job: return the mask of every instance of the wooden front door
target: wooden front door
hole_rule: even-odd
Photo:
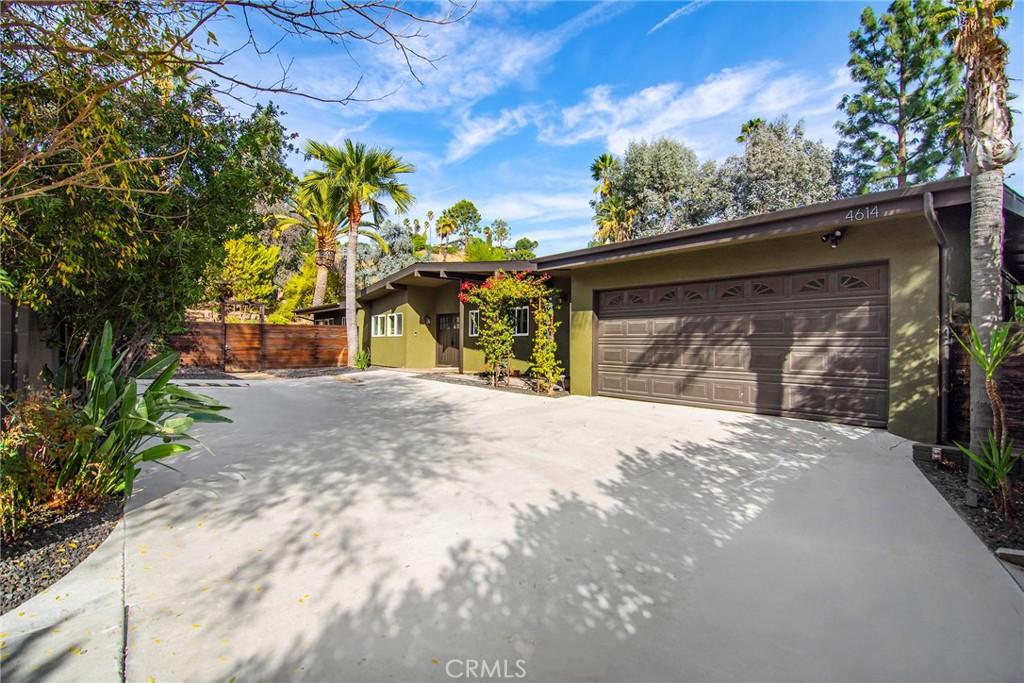
[[[437,341],[436,360],[436,365],[446,367],[457,367],[459,363],[459,314],[439,314],[436,318],[436,337]]]

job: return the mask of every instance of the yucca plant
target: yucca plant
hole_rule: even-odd
[[[126,352],[114,359],[112,326],[106,322],[101,338],[91,347],[84,373],[84,391],[80,399],[84,426],[76,443],[74,454],[64,463],[58,478],[57,486],[73,486],[95,476],[101,480],[92,482],[102,494],[130,496],[141,461],[158,461],[169,456],[190,450],[186,441],[194,441],[188,430],[197,422],[231,422],[220,413],[228,408],[210,397],[185,390],[169,383],[179,365],[179,355],[173,352],[160,354],[146,362],[133,377],[122,366]],[[152,380],[141,391],[139,380]]]
[[[975,464],[978,477],[983,484],[993,491],[999,513],[1012,529],[1014,525],[1013,500],[1009,476],[1015,465],[1017,458],[1012,451],[1013,441],[1009,440],[1000,444],[992,432],[989,432],[986,440],[981,443],[981,454],[976,454],[969,448],[959,443],[955,445]]]
[[[958,449],[974,463],[978,479],[993,492],[999,513],[1010,527],[1014,527],[1013,498],[1009,478],[1017,459],[1012,450],[1013,442],[1007,438],[1005,406],[1001,396],[996,378],[996,374],[1001,364],[1024,340],[1024,333],[1012,333],[1009,324],[994,327],[987,346],[981,339],[973,323],[966,339],[954,332],[954,336],[982,372],[986,391],[992,410],[992,428],[981,443],[977,453],[967,446],[954,442]]]
[[[1024,341],[1024,333],[1011,333],[1011,326],[1006,324],[995,327],[992,332],[987,346],[983,341],[972,323],[967,338],[963,338],[954,331],[955,338],[983,373],[986,393],[992,406],[993,420],[993,432],[1000,446],[1006,441],[1006,410],[996,380],[996,372],[1005,359]]]

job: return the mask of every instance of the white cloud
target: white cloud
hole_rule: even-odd
[[[295,62],[292,76],[302,87],[327,97],[347,95],[361,72],[364,79],[355,96],[372,100],[358,104],[359,111],[427,111],[469,106],[515,82],[527,83],[571,39],[591,27],[607,21],[629,7],[623,3],[599,3],[549,31],[535,32],[509,27],[508,10],[501,4],[481,3],[466,19],[448,26],[422,27],[423,34],[409,42],[419,53],[437,59],[432,65],[412,60],[420,83],[411,75],[403,53],[384,46],[355,45],[351,56],[333,46],[330,50]]]
[[[788,113],[793,120],[808,118],[808,130],[825,130],[831,123],[840,92],[849,86],[841,68],[818,75],[804,71],[785,70],[780,63],[760,62],[725,69],[710,75],[697,85],[688,87],[676,82],[662,83],[617,97],[609,85],[601,85],[586,91],[581,101],[546,119],[539,132],[540,141],[553,145],[569,145],[601,139],[613,153],[622,153],[630,141],[668,136],[683,140],[702,156],[716,158],[728,153],[741,123],[752,117],[772,117]],[[820,125],[816,118],[829,118],[829,123]]]
[[[649,139],[664,135],[676,134],[686,125],[720,116],[739,109],[766,86],[766,81],[780,66],[774,63],[763,62],[741,67],[725,69],[710,76],[697,86],[685,89],[678,83],[666,83],[646,88],[618,100],[614,99],[610,86],[599,86],[588,91],[583,101],[562,111],[560,124],[549,127],[541,132],[541,140],[553,144],[572,144],[583,141],[604,138],[612,152],[622,152],[631,139]]]
[[[594,195],[589,191],[542,192],[538,191],[520,191],[491,196],[475,202],[484,216],[502,218],[510,222],[523,221],[541,223],[576,218],[589,218],[592,212],[589,202]]]
[[[465,159],[502,136],[514,134],[536,119],[538,108],[534,106],[524,106],[513,109],[503,109],[498,116],[490,118],[486,117],[471,118],[467,113],[463,113],[461,122],[447,148],[447,160],[451,162]]]
[[[648,35],[652,34],[666,25],[681,17],[686,16],[694,12],[710,2],[712,0],[693,0],[671,13],[665,18],[659,22],[648,31]]]

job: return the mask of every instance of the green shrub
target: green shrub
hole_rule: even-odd
[[[3,425],[3,432],[0,436],[0,539],[7,541],[15,537],[28,524],[33,511],[41,506],[59,509],[71,501],[71,491],[61,492],[56,487],[58,475],[64,463],[72,456],[81,427],[79,416],[68,394],[57,392],[49,386],[20,393],[8,403],[11,411]],[[79,488],[77,494],[80,501],[88,502],[95,496],[95,492]]]
[[[11,539],[32,520],[33,513],[44,507],[58,509],[91,503],[108,495],[130,495],[142,461],[156,461],[189,450],[190,427],[197,422],[229,422],[221,413],[226,407],[209,397],[193,393],[168,383],[178,367],[179,355],[173,352],[159,354],[143,365],[133,376],[124,365],[127,353],[114,357],[112,327],[106,322],[101,338],[91,346],[81,381],[73,382],[64,371],[55,381],[64,391],[51,386],[17,396],[10,404],[10,413],[0,437],[0,508],[2,539]],[[70,388],[74,386],[77,392],[73,401]],[[141,388],[140,380],[150,380]]]
[[[367,369],[370,365],[370,354],[364,349],[360,349],[356,355],[355,360],[355,365],[358,369],[363,370]]]

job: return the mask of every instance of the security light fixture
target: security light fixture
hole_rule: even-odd
[[[839,243],[844,235],[844,231],[838,228],[833,231],[823,234],[821,237],[822,242],[830,244],[831,248],[837,248]]]

